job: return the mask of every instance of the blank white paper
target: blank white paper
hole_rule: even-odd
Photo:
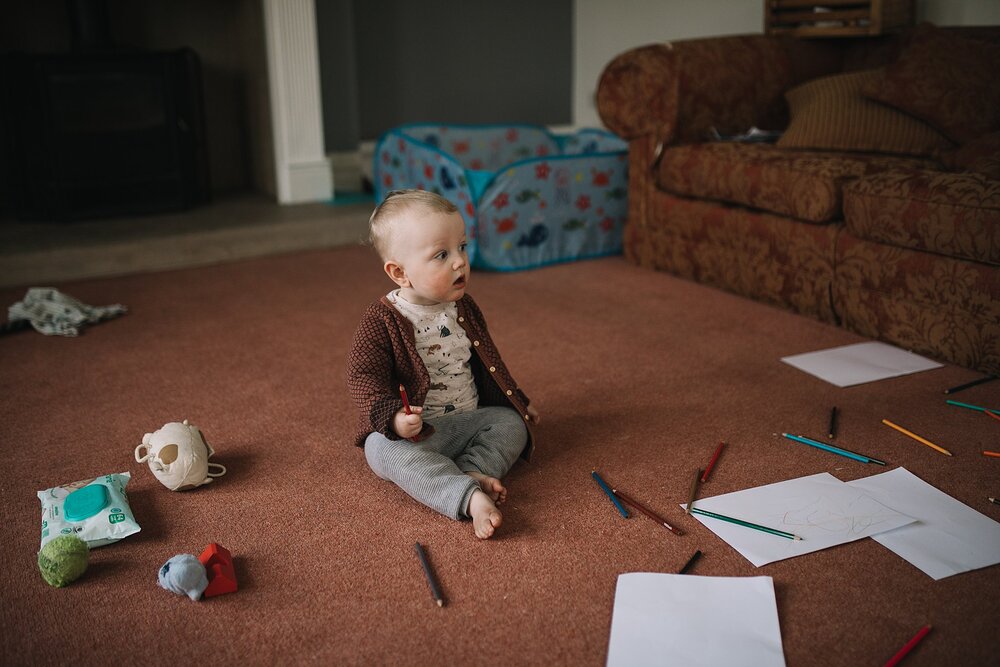
[[[922,480],[901,466],[891,471],[847,483],[877,499],[884,504],[919,519],[916,523],[876,535],[874,539],[936,580],[960,573],[1000,563],[1000,523],[964,504]]]
[[[782,361],[807,373],[840,387],[850,386],[914,373],[940,367],[940,363],[887,344],[879,342],[865,342],[813,352],[783,357]]]
[[[675,665],[691,666],[744,665],[756,667],[785,666],[772,577],[712,577],[651,573],[629,573],[619,575],[616,589],[607,661],[608,667],[627,667]]]
[[[695,518],[758,567],[768,563],[809,553],[874,535],[912,523],[915,519],[880,502],[860,488],[853,488],[826,472],[721,495],[697,500],[694,507],[724,515],[800,536],[802,540],[797,541],[716,519],[695,514]]]

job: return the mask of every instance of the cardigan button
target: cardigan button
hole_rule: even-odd
[[[459,322],[463,322],[465,321],[464,317],[460,316],[459,315],[458,320]]]
[[[496,367],[494,366],[492,366],[489,368],[490,372],[496,372]]]
[[[473,345],[477,347],[481,344],[480,343],[477,339],[476,341],[473,341]]]
[[[525,420],[530,421],[530,415],[526,414],[524,416]]]
[[[511,390],[507,390],[506,393],[509,396],[513,395]]]

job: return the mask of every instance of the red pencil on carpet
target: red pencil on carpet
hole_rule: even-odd
[[[931,625],[926,625],[905,645],[887,662],[885,663],[885,667],[893,667],[901,662],[910,651],[928,634],[931,629]]]
[[[725,443],[720,441],[708,465],[702,474],[701,478],[701,482],[704,483],[706,482],[710,472],[714,466],[720,455]]]
[[[632,506],[637,510],[662,525],[670,531],[677,535],[684,535],[683,531],[672,526],[661,517],[635,500],[631,498],[616,488],[612,488],[612,494]]]

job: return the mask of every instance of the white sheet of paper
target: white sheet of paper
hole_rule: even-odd
[[[812,375],[840,387],[850,386],[914,373],[940,367],[940,363],[881,342],[865,342],[813,352],[783,357],[781,361]]]
[[[909,525],[876,535],[874,539],[936,580],[960,573],[1000,563],[1000,523],[968,506],[927,483],[901,466],[888,472],[850,482],[849,485],[865,492],[885,505],[915,517],[918,521]]]
[[[626,573],[618,576],[607,659],[607,667],[655,665],[715,666],[719,665],[784,666],[784,659],[772,577],[719,577],[650,573]]]
[[[828,473],[812,475],[708,498],[698,499],[694,507],[801,536],[802,540],[794,540],[697,514],[692,515],[756,566],[809,553],[870,536],[911,523],[915,520],[882,504],[860,489],[849,486]]]

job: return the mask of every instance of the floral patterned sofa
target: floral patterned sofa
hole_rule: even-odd
[[[629,213],[624,242],[625,256],[642,266],[663,270],[828,321],[911,350],[985,372],[1000,373],[1000,83],[1000,27],[939,28],[924,24],[901,35],[849,39],[809,39],[756,35],[696,39],[640,47],[619,55],[604,69],[598,88],[598,109],[607,127],[629,141]],[[750,127],[783,131],[776,143],[746,140]]]

